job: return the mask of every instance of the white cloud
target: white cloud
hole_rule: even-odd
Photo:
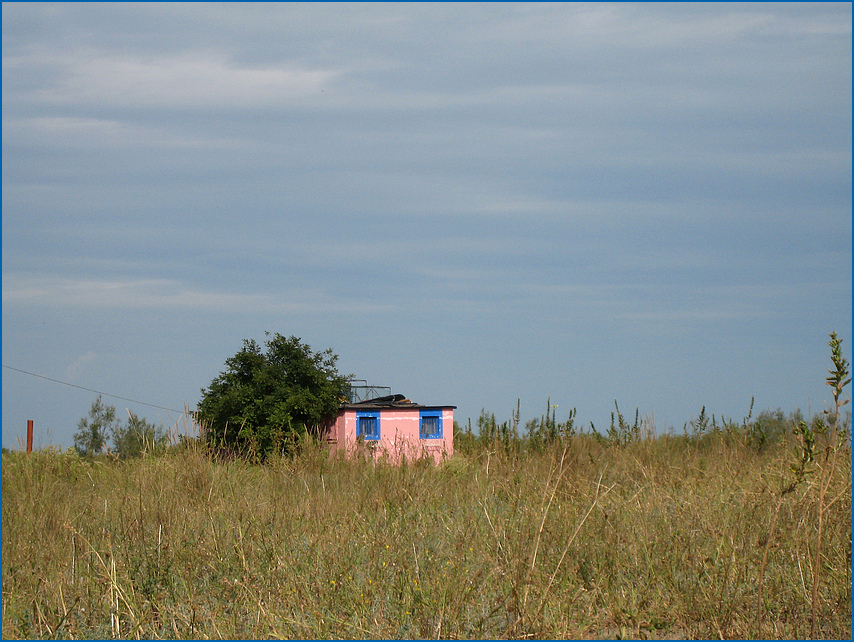
[[[851,23],[838,20],[833,11],[814,15],[785,14],[776,7],[772,10],[761,5],[752,7],[737,4],[709,8],[695,4],[686,8],[669,6],[663,11],[651,4],[570,3],[549,5],[511,6],[501,18],[471,31],[484,40],[538,42],[548,40],[569,41],[568,46],[577,47],[601,46],[604,42],[620,48],[672,49],[681,46],[695,46],[707,43],[720,43],[751,35],[771,36],[812,35],[844,35],[851,32]]]
[[[201,150],[222,149],[234,149],[245,146],[244,142],[216,135],[190,136],[185,132],[153,125],[125,122],[116,119],[106,118],[66,116],[46,116],[42,117],[6,118],[3,125],[5,142],[14,142],[30,146],[35,145],[57,148],[115,149],[130,148],[136,149],[159,148],[189,148]]]
[[[169,56],[130,56],[98,51],[67,52],[61,55],[36,59],[30,57],[4,58],[4,74],[13,74],[37,62],[39,66],[64,68],[64,80],[51,87],[34,91],[31,98],[54,104],[90,104],[137,108],[154,107],[181,108],[194,107],[266,107],[291,103],[319,94],[337,75],[335,71],[302,67],[294,64],[271,67],[239,67],[224,54],[205,50],[185,52]]]
[[[243,310],[247,313],[289,313],[364,312],[388,309],[387,305],[380,303],[347,301],[329,294],[318,288],[294,288],[277,294],[221,292],[188,287],[176,281],[167,279],[131,279],[123,280],[91,279],[75,279],[56,277],[20,277],[4,274],[3,291],[3,306],[35,305],[64,308],[143,310],[147,309],[172,310],[190,310],[227,313]]]
[[[74,382],[89,369],[89,367],[97,361],[98,355],[93,351],[90,350],[75,360],[66,370],[66,377],[69,382]]]

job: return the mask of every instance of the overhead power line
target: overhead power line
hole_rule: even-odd
[[[118,399],[146,406],[174,412],[183,413],[184,411],[157,405],[128,398],[104,392],[48,377],[9,366],[3,364],[2,367],[11,370],[21,373],[50,381],[64,385],[96,393],[100,395]]]

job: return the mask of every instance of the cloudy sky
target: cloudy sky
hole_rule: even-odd
[[[37,446],[71,445],[73,432],[100,390],[115,407],[173,426],[249,337],[262,343],[265,331],[298,336],[317,350],[333,348],[341,371],[427,404],[455,404],[461,424],[487,410],[503,421],[520,399],[523,421],[543,414],[549,398],[561,421],[576,407],[578,422],[606,430],[616,399],[625,415],[653,417],[658,431],[681,428],[702,410],[740,420],[750,409],[821,411],[828,403],[829,332],[837,330],[849,361],[852,353],[852,4],[142,4],[2,3],[2,137],[2,443],[17,448],[33,419]]]

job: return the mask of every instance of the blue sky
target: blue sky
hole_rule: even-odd
[[[66,445],[96,396],[83,387],[170,409],[191,408],[246,338],[263,341],[265,331],[298,336],[316,349],[333,348],[341,370],[426,404],[455,404],[461,424],[487,410],[506,420],[520,398],[523,421],[542,415],[549,397],[560,421],[575,407],[579,423],[606,429],[614,406],[678,431],[701,410],[741,420],[748,408],[817,411],[827,408],[828,333],[836,330],[851,360],[852,4],[765,4],[79,4],[2,3],[2,76],[3,446],[17,447],[33,419],[37,446]],[[106,402],[169,426],[180,423],[180,413],[105,396]],[[10,367],[69,383],[77,388],[21,373]]]

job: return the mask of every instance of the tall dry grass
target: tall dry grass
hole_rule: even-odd
[[[794,491],[780,497],[793,458],[792,443],[757,451],[719,439],[700,448],[673,437],[648,438],[618,447],[578,434],[538,453],[511,455],[498,448],[456,457],[438,467],[418,462],[395,468],[370,462],[329,458],[321,448],[307,448],[300,456],[259,466],[237,461],[213,461],[200,448],[121,462],[85,459],[54,451],[3,455],[3,633],[6,638],[330,638],[576,638],[599,637],[698,638],[803,638],[810,635],[813,608],[817,613],[815,637],[851,639],[851,452],[847,445],[831,474],[806,476]],[[823,523],[819,570],[815,566],[819,514]]]

